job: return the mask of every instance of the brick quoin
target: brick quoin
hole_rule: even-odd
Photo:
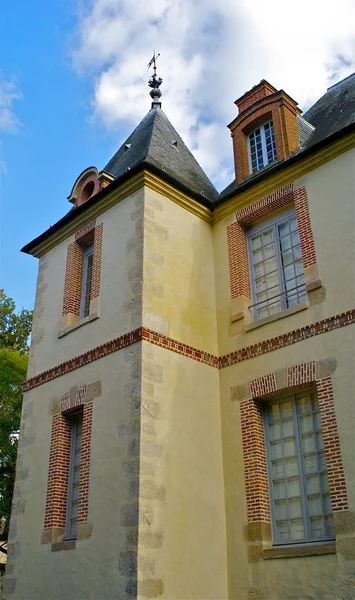
[[[91,448],[92,426],[93,404],[92,402],[83,405],[82,445],[81,452],[80,475],[79,497],[78,510],[78,522],[86,522],[88,519],[88,504],[89,484],[90,468]]]
[[[232,299],[244,296],[251,298],[251,279],[249,263],[247,236],[247,229],[259,221],[294,203],[296,214],[304,269],[316,263],[315,247],[310,218],[307,195],[304,187],[295,190],[292,182],[239,210],[235,214],[236,221],[227,227],[227,239],[231,297]]]
[[[94,219],[75,233],[75,241],[68,246],[63,299],[63,316],[69,314],[80,315],[81,307],[83,278],[84,258],[84,249],[88,246],[94,244],[91,291],[90,300],[99,296],[100,290],[101,262],[103,229],[103,223],[95,227],[96,220]]]
[[[258,396],[268,395],[270,399],[277,390],[275,373],[271,373],[249,382],[249,386],[251,397],[240,402],[241,417],[242,441],[244,464],[248,522],[270,522],[270,514],[269,489],[263,418],[263,402],[259,400]],[[329,486],[333,512],[347,510],[348,504],[345,479],[335,412],[334,400],[331,377],[316,380],[316,362],[311,360],[287,368],[287,387],[302,386],[313,383],[317,393],[322,425],[322,431],[328,472]]]

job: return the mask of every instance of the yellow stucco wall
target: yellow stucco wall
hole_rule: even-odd
[[[100,295],[100,318],[63,337],[57,338],[61,327],[66,260],[68,247],[76,238],[72,235],[51,250],[40,259],[39,273],[35,306],[29,369],[28,376],[32,376],[96,346],[134,329],[141,325],[142,271],[143,248],[142,244],[143,188],[109,209],[97,218],[96,225],[103,224],[102,254]]]
[[[230,217],[217,222],[213,229],[213,236],[215,260],[216,295],[218,328],[218,347],[220,355],[290,331],[330,316],[335,315],[353,308],[354,302],[354,250],[355,246],[354,225],[354,212],[355,182],[354,177],[355,149],[341,155],[294,182],[295,187],[305,186],[308,198],[311,222],[320,276],[324,289],[321,293],[312,292],[317,303],[317,295],[322,300],[306,310],[246,332],[243,320],[231,322],[230,315],[230,292],[226,228],[230,221]]]

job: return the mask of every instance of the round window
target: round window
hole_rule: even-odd
[[[84,187],[81,196],[81,201],[84,202],[90,198],[93,193],[95,186],[95,185],[94,181],[89,181]]]

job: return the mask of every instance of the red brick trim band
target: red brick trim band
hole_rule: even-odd
[[[22,384],[22,392],[28,391],[43,384],[114,352],[142,340],[165,348],[216,368],[221,368],[229,366],[304,340],[351,324],[355,322],[355,309],[354,309],[278,336],[254,344],[223,356],[219,358],[215,356],[143,327],[137,329],[103,344],[44,372],[28,380]]]
[[[263,402],[259,396],[271,395],[276,391],[283,392],[277,389],[275,373],[270,373],[262,377],[249,382],[250,397],[240,401],[242,441],[244,464],[248,522],[270,522],[270,509],[266,451],[263,421]],[[333,512],[347,510],[348,506],[345,477],[342,460],[338,430],[336,419],[331,376],[316,380],[316,363],[312,361],[288,367],[286,390],[290,387],[313,383],[316,387],[321,418],[323,439],[327,465],[329,486]]]

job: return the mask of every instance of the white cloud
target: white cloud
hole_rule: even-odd
[[[13,82],[2,79],[0,71],[0,132],[11,133],[16,133],[20,125],[20,122],[17,118],[14,111],[13,106],[14,101],[21,99],[22,95]]]
[[[354,9],[352,0],[338,0],[336,10],[332,10],[321,0],[301,0],[295,5],[286,4],[283,0],[218,0],[137,0],[92,0],[86,10],[79,16],[74,64],[79,72],[92,74],[93,80],[93,114],[109,127],[133,128],[149,110],[150,102],[148,94],[146,66],[154,48],[162,54],[158,60],[159,74],[163,79],[163,109],[219,190],[233,179],[232,144],[225,126],[236,116],[237,110],[233,103],[236,98],[264,78],[277,87],[283,89],[298,101],[301,108],[305,109],[326,91],[327,87],[351,73],[355,64],[355,38],[353,34]]]

